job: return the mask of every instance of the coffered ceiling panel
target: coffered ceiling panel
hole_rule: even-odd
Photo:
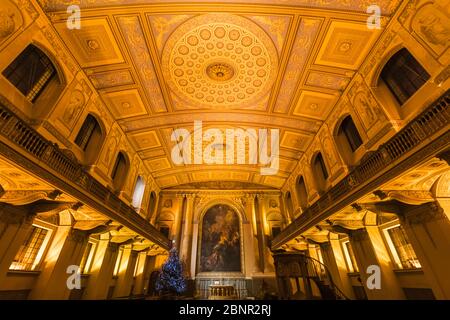
[[[145,132],[139,133],[129,135],[129,139],[136,151],[137,150],[141,150],[145,149],[158,147],[162,145],[161,144],[157,135],[155,131],[149,131]]]
[[[325,120],[331,110],[331,108],[337,100],[337,95],[332,95],[326,94],[319,92],[306,91],[302,91],[299,99],[294,109],[293,114],[297,116],[303,116],[316,118],[320,120]]]
[[[109,102],[110,109],[116,119],[121,119],[129,117],[146,115],[148,114],[140,95],[138,89],[133,89],[129,90],[117,91],[104,94],[105,100]]]
[[[68,40],[67,43],[72,52],[75,56],[82,67],[90,67],[108,64],[114,64],[124,62],[123,58],[110,27],[107,19],[91,19],[83,21],[83,27],[79,29],[68,29],[66,22],[56,23],[55,27],[64,38]]]
[[[199,0],[195,1],[163,0],[80,0],[76,2],[82,9],[81,30],[66,29],[68,1],[39,0],[64,42],[73,54],[127,136],[131,145],[137,152],[162,189],[188,183],[219,181],[249,182],[274,188],[280,188],[312,141],[380,34],[366,28],[367,8],[373,2],[368,0],[331,1],[301,0],[247,0],[244,4],[236,0]],[[209,128],[254,130],[263,129],[278,129],[280,134],[280,159],[278,172],[272,176],[261,175],[262,164],[213,164],[196,163],[176,165],[171,157],[175,142],[171,140],[172,131],[179,128],[192,132],[195,121],[202,121],[203,132]],[[382,0],[377,2],[387,20],[398,6],[399,1]],[[202,151],[209,145],[211,141],[202,141]],[[244,151],[248,160],[248,142]]]
[[[380,30],[374,29],[368,29],[366,23],[353,23],[337,21],[333,21],[330,25],[322,45],[315,62],[317,64],[327,65],[355,70],[358,68],[372,46]]]
[[[281,139],[280,143],[280,147],[285,148],[294,149],[300,151],[306,151],[307,146],[309,145],[312,139],[312,137],[302,134],[294,132],[289,131],[285,131]]]

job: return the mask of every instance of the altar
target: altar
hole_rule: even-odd
[[[195,279],[196,287],[196,293],[200,299],[220,300],[229,299],[245,299],[248,294],[247,288],[246,279],[242,277],[215,278],[211,277],[198,277]],[[229,297],[233,296],[233,298]]]
[[[209,288],[209,292],[208,299],[211,300],[233,300],[238,299],[238,297],[237,292],[233,285],[220,285],[214,284],[216,285],[210,285]]]

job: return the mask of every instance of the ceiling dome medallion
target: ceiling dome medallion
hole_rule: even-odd
[[[163,73],[172,92],[186,104],[208,108],[229,108],[250,106],[257,103],[267,95],[276,77],[278,62],[278,55],[272,40],[257,24],[244,17],[228,14],[207,14],[192,18],[178,27],[172,34],[167,41],[163,51],[162,60]]]
[[[216,81],[223,82],[227,81],[233,78],[235,72],[234,71],[233,67],[232,67],[226,63],[222,63],[218,62],[220,63],[214,63],[209,65],[206,69],[206,73],[211,79]]]

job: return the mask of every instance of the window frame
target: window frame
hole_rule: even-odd
[[[359,267],[357,263],[353,248],[348,238],[341,240],[341,245],[345,260],[348,273],[359,273]],[[352,250],[355,262],[355,264],[354,264],[352,259],[348,248],[347,243],[349,244]]]
[[[35,227],[46,230],[47,232],[34,258],[31,269],[26,269],[10,268],[15,263],[14,260],[17,255],[21,249],[23,244],[21,246],[16,253],[8,269],[8,272],[39,272],[41,268],[51,244],[53,238],[54,232],[54,227],[48,225],[39,221],[32,222],[31,228]],[[30,229],[29,233],[24,241],[27,241],[31,235],[32,229]]]
[[[3,69],[1,74],[8,82],[11,85],[31,104],[35,104],[39,98],[44,92],[53,79],[57,78],[59,83],[60,82],[58,69],[49,56],[40,48],[31,42]],[[34,58],[37,58],[44,68],[44,70],[39,79],[33,83],[32,87],[26,92],[22,91],[19,85],[26,78],[23,74],[19,80],[15,81],[11,78],[21,66],[32,54],[35,54]]]
[[[395,246],[391,236],[389,233],[389,230],[401,226],[400,221],[396,220],[396,221],[389,222],[380,227],[381,228],[384,240],[389,252],[392,261],[395,267],[395,270],[418,270],[422,269],[422,266],[414,268],[405,268],[402,263],[398,252],[396,247]],[[414,248],[412,248],[420,265],[421,265],[420,260],[419,260],[415,251]]]

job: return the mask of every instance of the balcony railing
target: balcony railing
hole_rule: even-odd
[[[128,227],[148,238],[165,249],[169,249],[169,240],[147,221],[141,216],[129,205],[122,200],[88,173],[84,169],[80,164],[66,156],[58,146],[46,139],[5,107],[0,104],[0,134],[6,139],[9,147],[13,146],[17,147],[24,153],[28,159],[33,160],[41,166],[44,165],[51,169],[66,180],[76,184],[80,188],[96,200],[108,208],[117,215],[119,223],[127,222],[132,223]]]
[[[386,143],[380,146],[378,150],[371,155],[353,170],[348,175],[329,190],[317,201],[308,208],[279,234],[273,239],[272,244],[273,249],[277,248],[300,234],[300,229],[313,219],[318,217],[323,214],[325,210],[335,205],[356,189],[364,185],[370,180],[381,173],[391,165],[435,134],[450,124],[450,112],[449,108],[450,100],[450,91],[448,91],[431,105]]]

